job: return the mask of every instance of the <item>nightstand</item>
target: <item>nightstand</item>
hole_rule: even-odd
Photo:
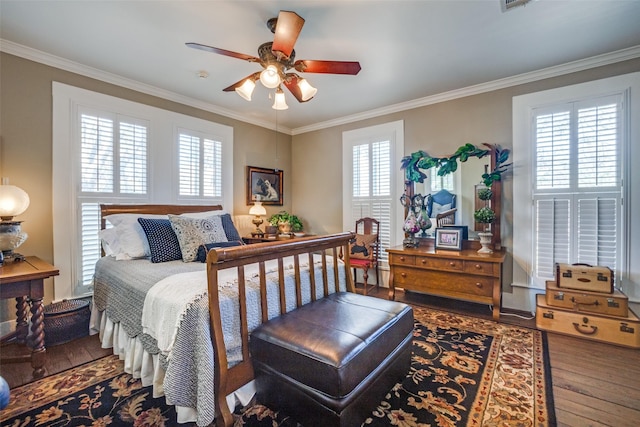
[[[34,256],[29,256],[23,261],[4,263],[0,270],[0,299],[16,298],[16,330],[2,337],[0,342],[3,344],[11,340],[27,345],[31,350],[29,355],[19,355],[3,358],[4,363],[31,361],[34,379],[44,376],[45,371],[44,367],[46,360],[46,349],[44,343],[44,309],[42,305],[42,300],[44,296],[44,279],[58,275],[59,269]],[[28,309],[31,313],[31,336],[28,337],[29,326],[28,317]]]
[[[268,235],[266,234],[262,237],[249,235],[242,238],[246,244],[250,244],[266,242],[275,242],[273,241],[283,242],[295,240],[304,237],[309,237],[314,235],[308,234],[303,235],[305,236],[298,237],[291,235]]]

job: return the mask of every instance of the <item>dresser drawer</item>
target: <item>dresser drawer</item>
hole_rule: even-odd
[[[478,261],[465,260],[463,263],[463,272],[471,274],[475,274],[498,277],[499,275],[499,265],[494,263]]]
[[[416,256],[415,265],[419,267],[441,270],[454,271],[463,271],[463,261],[456,259],[443,259],[430,257],[426,257]]]
[[[389,263],[392,265],[407,265],[411,266],[415,265],[416,259],[417,258],[413,255],[404,255],[390,254],[389,257]]]
[[[445,271],[431,270],[426,271],[408,267],[395,267],[393,270],[393,286],[405,289],[437,294],[444,296],[460,297],[469,296],[481,296],[488,297],[492,296],[495,278],[480,275],[474,276],[460,273],[453,275]]]

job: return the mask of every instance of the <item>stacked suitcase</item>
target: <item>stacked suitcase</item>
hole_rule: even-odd
[[[580,264],[556,264],[556,281],[546,281],[546,294],[537,294],[536,325],[540,329],[640,349],[640,320],[628,307],[628,298],[621,292],[614,288],[614,274],[608,267],[596,267]]]

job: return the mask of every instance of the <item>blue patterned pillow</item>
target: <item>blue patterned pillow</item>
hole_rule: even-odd
[[[182,255],[183,262],[191,262],[196,260],[199,246],[206,243],[221,242],[228,242],[222,223],[222,220],[219,215],[208,217],[210,218],[193,218],[169,214],[169,220],[178,240]]]
[[[138,218],[138,221],[147,237],[150,249],[152,263],[158,263],[182,259],[182,255],[179,243],[176,235],[172,228],[169,219],[158,219]]]
[[[230,214],[229,213],[221,215],[222,224],[228,241],[240,241],[242,240],[234,224]]]
[[[204,263],[206,259],[208,252],[212,249],[240,246],[245,245],[241,239],[236,241],[220,242],[204,244],[199,246],[197,256],[197,261]]]

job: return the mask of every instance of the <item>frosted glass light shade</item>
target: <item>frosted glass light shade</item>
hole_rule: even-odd
[[[263,85],[268,88],[275,88],[279,86],[282,82],[279,74],[278,68],[274,65],[268,65],[260,74],[260,80]]]
[[[282,89],[278,88],[275,94],[274,104],[273,104],[272,108],[278,110],[284,110],[288,109],[288,105],[286,103],[284,92],[283,93]]]
[[[301,98],[303,102],[313,98],[317,92],[317,89],[310,85],[306,79],[302,79],[298,81],[298,86],[301,91]]]
[[[262,202],[255,202],[255,203],[250,209],[249,214],[251,215],[255,215],[259,216],[262,215],[266,215],[266,210],[264,206],[263,207]]]
[[[252,92],[254,91],[255,87],[256,86],[254,80],[247,78],[241,86],[236,88],[235,91],[243,98],[248,101],[251,101]]]
[[[30,201],[28,194],[20,188],[12,185],[5,184],[0,186],[0,219],[5,220],[10,220],[15,216],[22,214],[28,208]]]

